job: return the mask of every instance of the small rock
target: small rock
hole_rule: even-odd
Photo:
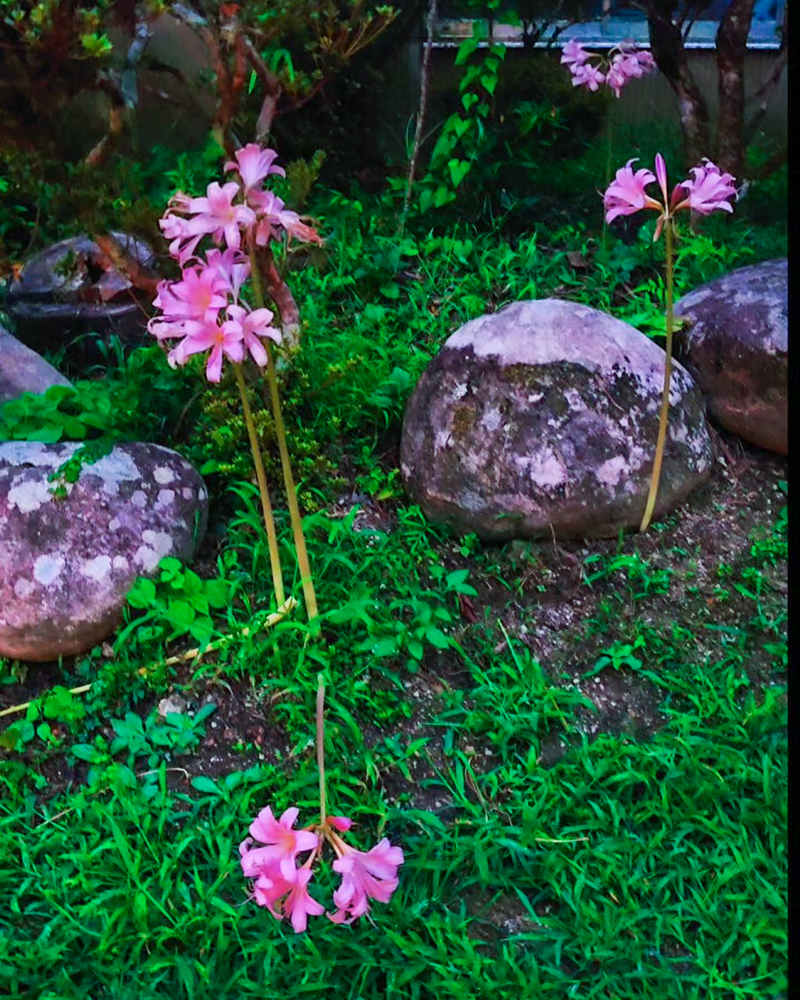
[[[159,716],[166,717],[167,714],[185,714],[187,706],[187,700],[178,694],[173,694],[161,700],[158,705],[158,712]]]
[[[788,448],[788,261],[782,258],[739,269],[698,288],[676,302],[675,313],[690,322],[676,332],[676,353],[684,362],[707,397],[709,410],[722,426],[752,443],[786,456]]]
[[[144,307],[147,297],[136,293],[127,277],[114,268],[107,269],[99,247],[87,236],[78,236],[52,245],[26,262],[19,279],[9,287],[6,309],[14,321],[17,335],[30,346],[39,350],[62,349],[70,339],[83,334],[95,334],[103,338],[115,333],[122,340],[139,344],[145,339],[147,316]],[[155,259],[152,249],[142,240],[116,232],[111,234],[143,267],[150,267]]]
[[[664,351],[634,328],[597,310],[565,301],[552,299],[516,303],[494,314],[471,321],[451,336],[428,366],[407,404],[401,444],[401,468],[409,493],[431,520],[447,523],[460,533],[474,532],[485,539],[616,536],[621,528],[638,527],[648,492],[655,448],[664,365]],[[665,513],[708,477],[712,463],[712,449],[701,395],[684,368],[676,364],[672,374],[670,418],[656,516]]]
[[[77,452],[79,445],[29,442],[0,442],[0,657],[42,662],[85,652],[111,634],[119,622],[128,591],[137,576],[154,574],[161,558],[170,555],[188,562],[205,530],[208,497],[201,475],[176,452],[153,444],[135,443],[120,445],[93,464],[84,464],[75,483],[50,481],[56,471]]]
[[[19,397],[26,392],[41,394],[54,385],[70,386],[70,382],[38,354],[23,344],[0,326],[0,404]]]

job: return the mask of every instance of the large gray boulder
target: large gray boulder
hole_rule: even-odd
[[[207,498],[203,479],[193,466],[174,451],[152,444],[135,443],[119,445],[93,464],[84,464],[75,483],[51,478],[77,451],[79,444],[0,443],[0,656],[35,661],[47,661],[84,652],[113,632],[120,619],[126,595],[137,576],[153,574],[164,555],[189,560],[206,527]]]
[[[70,382],[38,354],[23,344],[0,326],[0,404],[19,397],[26,392],[41,394],[54,385],[70,386]]]
[[[547,536],[574,537],[615,536],[621,528],[638,527],[646,502],[656,441],[665,356],[660,348],[637,330],[594,309],[561,300],[523,301],[466,324],[448,339],[421,377],[407,405],[401,444],[401,468],[410,494],[430,519],[451,525],[457,532],[474,532],[486,539]],[[708,477],[713,461],[702,396],[683,367],[676,364],[672,375],[670,420],[656,514],[664,514]]]
[[[109,267],[99,247],[87,236],[78,236],[53,244],[26,262],[19,277],[9,286],[6,309],[13,319],[18,337],[37,350],[60,349],[77,335],[92,334],[106,339],[112,334],[135,347],[146,339],[147,298],[136,291],[127,277],[114,267]],[[143,240],[115,231],[111,235],[142,267],[151,268],[155,260],[153,251]]]
[[[675,313],[686,321],[676,335],[676,351],[707,397],[709,410],[722,426],[758,446],[785,455],[788,451],[788,262],[784,258],[745,267],[699,287],[676,302]]]

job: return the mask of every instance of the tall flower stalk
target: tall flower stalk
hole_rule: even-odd
[[[160,283],[154,304],[160,310],[148,328],[158,339],[173,342],[167,358],[171,365],[183,365],[192,355],[207,352],[206,378],[218,384],[226,358],[233,365],[254,462],[268,542],[273,585],[279,607],[286,602],[275,523],[258,436],[249,403],[243,365],[246,356],[266,370],[276,434],[308,616],[314,619],[318,610],[283,421],[272,344],[281,344],[282,334],[272,323],[274,314],[266,305],[256,249],[287,233],[303,241],[321,243],[318,233],[285,207],[280,198],[262,186],[269,174],[285,176],[283,169],[275,165],[276,152],[251,143],[236,152],[234,161],[225,164],[225,171],[235,171],[240,180],[209,184],[205,197],[191,198],[179,191],[171,200],[159,226],[170,241],[169,251],[183,269],[180,281]],[[252,285],[255,308],[251,308],[240,292],[249,277]],[[216,245],[201,257],[197,249],[206,237]]]
[[[707,159],[689,172],[694,176],[676,185],[669,196],[666,165],[660,152],[655,158],[655,173],[643,168],[633,171],[634,158],[616,172],[615,179],[604,193],[605,220],[607,224],[620,215],[630,215],[642,210],[653,210],[659,213],[653,240],[657,241],[663,231],[665,238],[666,312],[665,317],[665,368],[656,447],[649,491],[640,527],[643,533],[649,525],[656,503],[665,447],[668,423],[674,325],[674,261],[675,215],[685,209],[705,216],[717,210],[733,212],[730,200],[737,196],[733,175],[720,172],[717,166]],[[656,182],[660,189],[661,199],[652,197],[646,189]]]

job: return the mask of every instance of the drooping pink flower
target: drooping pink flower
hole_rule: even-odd
[[[702,165],[690,169],[694,177],[683,181],[679,186],[683,191],[684,200],[678,203],[675,209],[688,208],[703,215],[707,215],[716,210],[732,212],[733,208],[728,199],[737,197],[737,190],[733,183],[734,177],[728,173],[722,173],[714,163],[704,157]]]
[[[281,920],[283,915],[281,911],[279,900],[293,888],[293,882],[286,880],[282,875],[276,863],[271,868],[262,870],[256,879],[253,888],[253,896],[258,904],[267,908],[276,919]]]
[[[307,929],[307,915],[321,915],[325,913],[325,907],[310,896],[307,886],[312,876],[311,870],[307,868],[296,869],[296,878],[282,906],[283,913],[290,918],[295,933],[302,933]]]
[[[268,359],[266,351],[259,338],[266,337],[279,344],[282,339],[282,334],[278,329],[270,325],[274,315],[269,309],[263,308],[249,312],[240,306],[232,304],[227,311],[228,319],[223,324],[223,329],[232,332],[240,331],[246,349],[259,367],[266,366]]]
[[[573,86],[584,86],[591,91],[597,91],[599,87],[605,80],[605,76],[597,67],[590,63],[585,63],[581,64],[576,64],[571,67],[573,77],[572,82]]]
[[[332,896],[338,911],[328,917],[335,923],[348,923],[367,913],[370,898],[387,904],[398,885],[397,868],[405,861],[401,848],[392,845],[385,837],[374,847],[366,853],[355,850],[342,842],[340,846],[343,853],[333,864],[333,869],[342,875],[342,883]]]
[[[317,835],[308,830],[293,830],[299,811],[295,806],[285,810],[279,820],[275,818],[270,807],[261,810],[251,825],[249,832],[254,839],[269,846],[272,851],[272,856],[278,859],[282,875],[290,881],[296,869],[295,861],[298,853],[316,849],[319,843]],[[243,334],[240,333],[238,342],[243,345]]]
[[[565,64],[571,68],[575,65],[579,65],[584,63],[588,60],[590,55],[577,40],[570,40],[562,47],[561,64]]]
[[[609,186],[604,195],[605,219],[608,224],[621,215],[630,215],[645,208],[662,210],[661,204],[646,193],[645,188],[656,181],[656,176],[649,170],[642,168],[634,172],[630,165],[636,161],[635,157],[616,172],[615,179]]]
[[[285,169],[273,164],[278,154],[273,149],[263,149],[255,143],[251,143],[235,151],[236,162],[229,162],[225,164],[225,171],[237,170],[243,182],[245,194],[258,185],[271,173],[285,178]]]
[[[258,220],[255,235],[256,243],[260,246],[266,245],[270,239],[275,239],[280,235],[278,230],[282,228],[303,242],[311,242],[321,245],[323,241],[314,228],[302,222],[298,213],[286,209],[283,201],[272,192],[266,191],[250,191],[247,201],[256,209]]]

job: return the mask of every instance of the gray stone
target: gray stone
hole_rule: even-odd
[[[722,426],[758,446],[786,456],[788,449],[788,261],[782,258],[739,269],[697,288],[676,303],[675,313],[687,321],[676,334],[676,353],[683,361],[707,397],[709,410]]]
[[[648,492],[656,440],[664,364],[664,351],[637,330],[596,310],[565,301],[550,299],[515,303],[499,312],[467,323],[447,340],[421,377],[407,405],[401,444],[401,467],[410,495],[431,519],[488,539],[549,536],[572,537],[615,536],[621,528],[638,527]],[[672,375],[670,420],[656,514],[665,513],[708,477],[712,463],[712,449],[701,395],[684,368],[676,364]]]
[[[44,662],[81,653],[107,637],[118,626],[127,593],[137,576],[153,574],[161,558],[170,555],[188,562],[205,530],[208,497],[201,475],[176,452],[153,444],[135,443],[119,445],[92,465],[84,464],[75,483],[50,480],[80,445],[9,442],[0,444],[0,656]]]
[[[60,349],[72,338],[85,334],[96,334],[103,339],[114,333],[123,340],[138,344],[146,338],[146,299],[137,293],[127,278],[114,268],[105,271],[101,263],[103,258],[98,246],[87,236],[78,236],[52,245],[29,260],[18,278],[9,286],[6,309],[14,321],[17,335],[27,344],[39,350]],[[143,241],[115,231],[112,235],[142,266],[151,267],[154,261],[153,250]]]
[[[0,326],[0,404],[19,397],[26,392],[41,394],[54,385],[69,386],[71,383],[38,354],[27,347]]]

